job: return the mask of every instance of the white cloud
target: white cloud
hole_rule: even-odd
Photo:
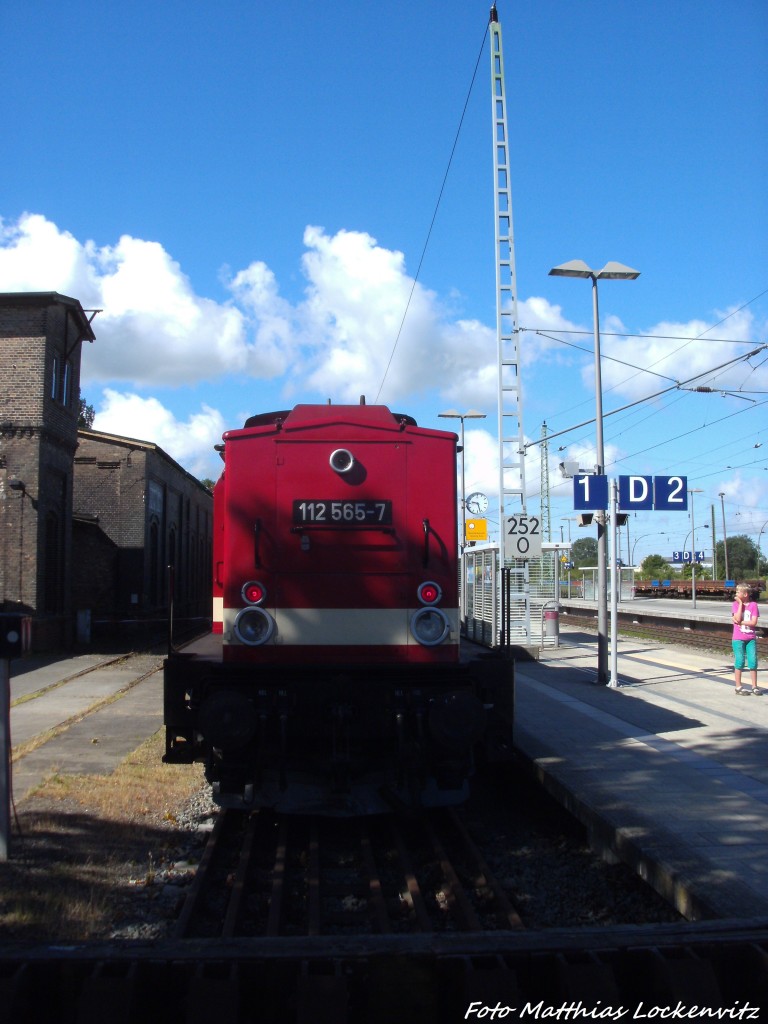
[[[13,223],[0,222],[0,291],[57,291],[78,298],[86,309],[103,309],[93,323],[98,341],[84,350],[82,381],[86,388],[106,387],[96,427],[134,435],[136,426],[186,465],[207,457],[224,426],[220,413],[206,406],[182,423],[159,400],[139,397],[142,390],[223,380],[265,382],[252,388],[271,391],[269,402],[289,406],[296,400],[358,401],[359,395],[404,407],[428,393],[449,405],[495,411],[498,388],[495,326],[471,318],[457,319],[435,294],[408,275],[403,254],[383,247],[365,232],[341,230],[333,234],[312,225],[305,230],[301,263],[305,294],[295,304],[282,297],[274,271],[258,260],[226,277],[229,296],[224,303],[199,295],[177,261],[159,243],[123,235],[113,246],[80,240],[39,214],[25,214]],[[706,340],[711,336],[750,339],[761,332],[748,310],[725,311],[714,315],[713,324],[728,316],[716,329],[705,321],[657,324],[642,341],[611,336],[623,326],[609,318],[603,337],[603,353],[682,381],[744,351],[737,346]],[[553,333],[580,330],[564,317],[561,307],[535,295],[518,303],[520,359],[525,371],[524,393],[555,392],[556,376],[583,366],[583,384],[592,388],[591,337]],[[603,366],[604,391],[615,390],[610,405],[644,396],[665,386],[665,381],[605,359]],[[758,360],[722,374],[709,372],[700,382],[718,390],[744,388],[768,390],[768,362]],[[485,443],[472,430],[467,457],[477,475],[476,489],[496,489],[496,448],[490,429]],[[526,460],[529,492],[537,456],[532,450]],[[660,336],[703,337],[686,344]],[[554,338],[566,340],[587,350],[585,355]],[[573,392],[577,409],[583,396]]]
[[[302,268],[306,283],[304,299],[293,305],[281,296],[274,272],[260,260],[232,274],[226,283],[232,298],[223,304],[197,294],[180,266],[159,243],[123,235],[116,244],[100,247],[91,241],[81,242],[39,214],[25,214],[14,224],[0,224],[0,291],[53,290],[78,298],[85,307],[102,309],[94,323],[98,343],[87,349],[82,369],[83,384],[126,382],[136,388],[182,385],[234,376],[277,381],[286,390],[339,401],[357,401],[360,394],[401,400],[438,388],[447,399],[495,405],[496,388],[495,330],[476,320],[452,320],[434,294],[407,275],[403,253],[383,248],[365,232],[340,230],[334,236],[313,225],[305,229]],[[521,304],[521,315],[533,327],[567,327],[559,309],[535,297]],[[554,343],[538,338],[532,346],[526,337],[522,358],[531,361]]]
[[[765,390],[768,386],[768,364],[753,367],[744,362],[732,362],[740,356],[746,355],[761,329],[751,312],[734,307],[730,310],[716,311],[712,323],[697,319],[686,322],[662,322],[650,328],[642,338],[614,337],[609,332],[621,332],[626,329],[616,319],[607,323],[601,339],[601,350],[604,356],[623,361],[624,365],[604,357],[602,369],[603,390],[614,389],[627,398],[645,397],[677,382],[691,382],[688,387],[705,386],[725,391],[753,388]],[[593,374],[591,366],[585,366],[583,372],[584,383],[592,386]],[[733,364],[722,369],[715,369],[727,363]],[[709,340],[726,337],[729,341]],[[733,343],[744,340],[744,345]]]

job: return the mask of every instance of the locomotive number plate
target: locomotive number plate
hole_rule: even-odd
[[[356,501],[308,499],[293,500],[293,523],[298,525],[311,524],[337,526],[392,525],[392,502],[387,500],[362,500]]]

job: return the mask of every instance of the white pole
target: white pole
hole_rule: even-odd
[[[606,524],[600,517],[596,517],[597,527],[598,615],[597,658],[597,682],[604,685],[607,681],[607,631],[608,619],[607,610],[606,549]],[[605,464],[600,344],[598,290],[596,274],[591,274],[593,307],[594,359],[596,405],[596,452],[597,458],[596,473],[601,476],[605,471]]]
[[[612,478],[609,482],[610,494],[609,500],[611,537],[610,570],[611,599],[610,604],[610,679],[607,686],[614,688],[619,686],[617,665],[618,615],[618,597],[617,544],[618,533],[617,524],[617,491],[616,480]]]
[[[10,684],[9,659],[0,657],[0,863],[8,860],[10,840],[11,771],[10,701]]]

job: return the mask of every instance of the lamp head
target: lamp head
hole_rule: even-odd
[[[608,261],[601,270],[596,271],[591,268],[582,260],[573,260],[552,268],[549,272],[549,276],[557,276],[613,280],[633,280],[640,276],[640,272],[615,261]]]
[[[558,276],[587,278],[592,277],[594,273],[583,260],[572,260],[552,268],[549,272],[549,276]]]

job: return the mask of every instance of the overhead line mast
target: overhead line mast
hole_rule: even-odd
[[[495,210],[497,353],[498,363],[498,440],[500,522],[506,516],[527,510],[524,457],[524,445],[518,316],[510,169],[502,36],[495,2],[490,12],[492,96],[494,129],[494,188]]]
[[[500,559],[505,568],[499,579],[500,592],[505,593],[510,637],[523,644],[531,641],[530,561],[517,558],[506,561],[505,546],[508,517],[515,515],[527,516],[521,373],[515,260],[509,147],[502,37],[495,1],[490,12],[490,48],[493,115],[497,354],[498,368],[498,436]]]

